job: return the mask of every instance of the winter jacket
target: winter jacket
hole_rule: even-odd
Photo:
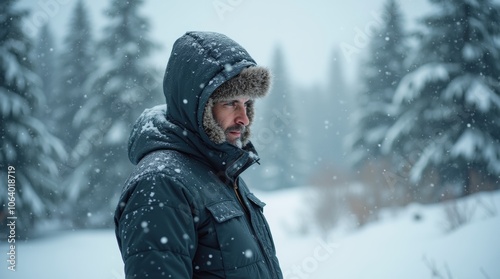
[[[255,62],[243,48],[225,36],[215,33],[188,32],[175,42],[164,78],[164,90],[168,106],[159,106],[146,110],[135,123],[129,141],[129,159],[137,166],[126,182],[115,213],[116,235],[125,265],[126,278],[264,278],[269,279],[282,277],[271,233],[263,213],[264,203],[251,193],[239,175],[258,160],[258,155],[250,142],[241,149],[228,143],[216,144],[209,139],[203,130],[201,122],[203,111],[209,97],[219,85],[230,79],[247,67],[256,66]]]

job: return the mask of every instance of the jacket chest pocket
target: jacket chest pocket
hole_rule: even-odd
[[[227,221],[244,215],[244,213],[238,205],[236,205],[234,201],[223,201],[218,203],[217,203],[207,206],[208,211],[209,211],[217,223],[221,224]]]
[[[245,214],[240,206],[234,201],[224,201],[206,206],[206,208],[211,215],[213,228],[209,236],[199,240],[197,254],[195,262],[195,268],[199,268],[202,271],[234,270],[262,260],[261,254],[254,236],[247,222]]]

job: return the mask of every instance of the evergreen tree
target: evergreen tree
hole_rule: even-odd
[[[61,94],[57,101],[57,111],[55,111],[55,117],[60,125],[64,125],[59,130],[59,136],[73,151],[72,158],[78,162],[79,156],[78,150],[73,150],[76,144],[79,136],[79,130],[74,124],[75,114],[83,105],[90,92],[88,82],[91,74],[97,69],[94,54],[95,50],[91,27],[88,12],[82,0],[79,0],[76,4],[74,10],[73,15],[69,24],[69,29],[64,42],[64,49],[61,55],[61,77],[59,80]]]
[[[423,19],[424,29],[419,38],[420,45],[415,58],[416,69],[403,78],[394,97],[394,102],[398,107],[398,120],[390,127],[382,150],[405,156],[412,162],[409,178],[412,183],[418,183],[431,176],[436,176],[437,185],[450,196],[466,195],[490,182],[493,188],[498,188],[500,171],[500,12],[499,5],[489,0],[431,0],[436,8],[434,14]]]
[[[103,32],[107,35],[98,45],[99,60],[101,67],[95,73],[91,82],[92,86],[85,103],[75,116],[75,122],[82,130],[78,145],[88,150],[88,154],[76,170],[71,183],[73,191],[78,193],[80,215],[75,226],[111,226],[110,217],[114,210],[121,187],[131,169],[127,154],[127,146],[128,138],[131,127],[142,110],[152,102],[152,96],[159,95],[150,90],[161,88],[161,80],[150,81],[155,78],[155,71],[148,66],[147,58],[155,45],[148,39],[149,25],[147,20],[139,14],[139,8],[143,4],[143,0],[124,1],[112,0],[106,12],[109,22]]]
[[[343,73],[345,72],[342,63],[341,57],[338,49],[334,49],[329,70],[326,94],[324,101],[316,107],[325,109],[324,114],[325,118],[321,119],[324,133],[321,133],[325,144],[321,145],[323,147],[322,153],[325,161],[332,163],[338,166],[345,164],[345,150],[343,145],[344,139],[349,130],[349,122],[353,99],[350,95]],[[312,133],[316,135],[318,133]]]
[[[8,197],[15,196],[15,212],[17,228],[19,237],[27,237],[38,220],[43,220],[53,214],[57,214],[56,202],[58,195],[55,180],[58,171],[54,158],[62,158],[66,155],[60,141],[48,132],[43,122],[33,116],[44,101],[41,81],[34,71],[34,55],[32,44],[27,36],[22,32],[22,20],[28,15],[27,11],[16,8],[13,0],[0,1],[0,113],[1,117],[0,126],[1,135],[0,158],[0,177],[1,181],[7,181],[6,173],[9,165],[15,168],[15,190],[8,193],[6,187],[0,187],[0,200],[4,214],[11,214],[7,210]]]
[[[34,63],[36,65],[35,69],[42,82],[42,88],[41,88],[46,99],[44,106],[41,111],[39,116],[44,120],[50,131],[54,133],[57,127],[54,116],[53,110],[60,106],[58,102],[58,97],[56,80],[58,75],[57,66],[57,62],[55,50],[55,43],[53,34],[48,23],[43,25],[38,35],[35,51],[36,55]]]
[[[348,167],[345,163],[347,153],[343,141],[350,129],[348,121],[352,112],[353,99],[344,75],[345,71],[342,58],[338,48],[334,48],[330,60],[329,68],[327,72],[327,80],[326,85],[318,85],[308,88],[298,89],[298,96],[307,96],[307,98],[301,98],[305,104],[300,106],[302,113],[301,118],[306,120],[307,152],[306,162],[310,168],[306,169],[310,179],[316,183],[326,183],[329,185],[334,182],[331,177],[342,176],[348,172]]]
[[[399,6],[395,0],[388,0],[384,7],[385,21],[370,42],[369,56],[363,67],[362,78],[362,90],[357,99],[357,107],[355,111],[353,130],[347,140],[350,150],[352,163],[359,167],[373,160],[378,160],[386,156],[382,153],[380,148],[388,130],[395,122],[392,101],[397,85],[406,72],[404,63],[408,50],[406,43],[406,38],[403,28],[403,18]]]
[[[70,151],[68,159],[60,164],[62,171],[61,175],[65,186],[64,193],[64,204],[61,206],[66,218],[73,219],[73,225],[77,227],[84,227],[87,214],[89,210],[87,202],[83,202],[84,206],[74,206],[82,203],[81,199],[89,199],[89,181],[87,176],[91,163],[87,160],[92,146],[85,134],[81,134],[82,125],[76,125],[75,115],[84,106],[85,102],[91,94],[90,81],[91,76],[97,69],[95,58],[95,47],[88,12],[82,0],[76,2],[64,42],[64,48],[61,54],[61,75],[58,81],[61,94],[56,101],[57,105],[53,113],[58,125],[57,133]]]
[[[303,175],[302,171],[300,167],[301,161],[299,155],[301,151],[297,143],[298,137],[300,136],[300,127],[299,120],[296,114],[295,105],[281,48],[277,48],[274,54],[274,60],[271,68],[273,75],[273,84],[269,95],[264,99],[262,115],[263,121],[253,137],[253,141],[257,147],[262,165],[259,169],[261,170],[260,178],[264,180],[256,182],[256,186],[268,190],[293,187],[298,185]]]

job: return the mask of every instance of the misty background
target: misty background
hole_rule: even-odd
[[[346,218],[357,228],[377,219],[381,208],[403,206],[413,202],[434,203],[466,196],[476,192],[498,190],[500,171],[500,20],[498,1],[305,1],[224,0],[204,1],[148,1],[8,0],[2,2],[0,101],[2,140],[0,152],[1,179],[5,182],[7,165],[17,169],[16,209],[19,216],[18,237],[34,237],[47,231],[113,227],[112,217],[121,188],[131,169],[126,148],[131,125],[144,109],[164,102],[162,87],[163,72],[175,40],[189,30],[217,31],[242,44],[259,64],[270,68],[274,74],[273,88],[268,98],[258,102],[253,140],[261,157],[260,163],[243,174],[251,188],[261,191],[275,191],[303,187],[312,188],[310,199],[313,219],[304,220],[303,231],[318,229],[326,233]],[[0,222],[6,222],[8,193],[2,186],[0,197],[3,207]]]

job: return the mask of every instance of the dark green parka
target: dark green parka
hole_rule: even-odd
[[[129,142],[129,159],[137,166],[125,184],[115,215],[116,235],[125,265],[126,278],[253,278],[282,278],[270,230],[263,214],[264,203],[251,193],[239,175],[259,159],[251,143],[246,144],[242,149],[228,143],[216,144],[209,139],[202,126],[203,112],[208,99],[218,86],[240,73],[245,68],[257,65],[243,47],[222,34],[204,32],[189,32],[175,42],[164,78],[164,88],[167,104],[146,110],[135,123]]]

